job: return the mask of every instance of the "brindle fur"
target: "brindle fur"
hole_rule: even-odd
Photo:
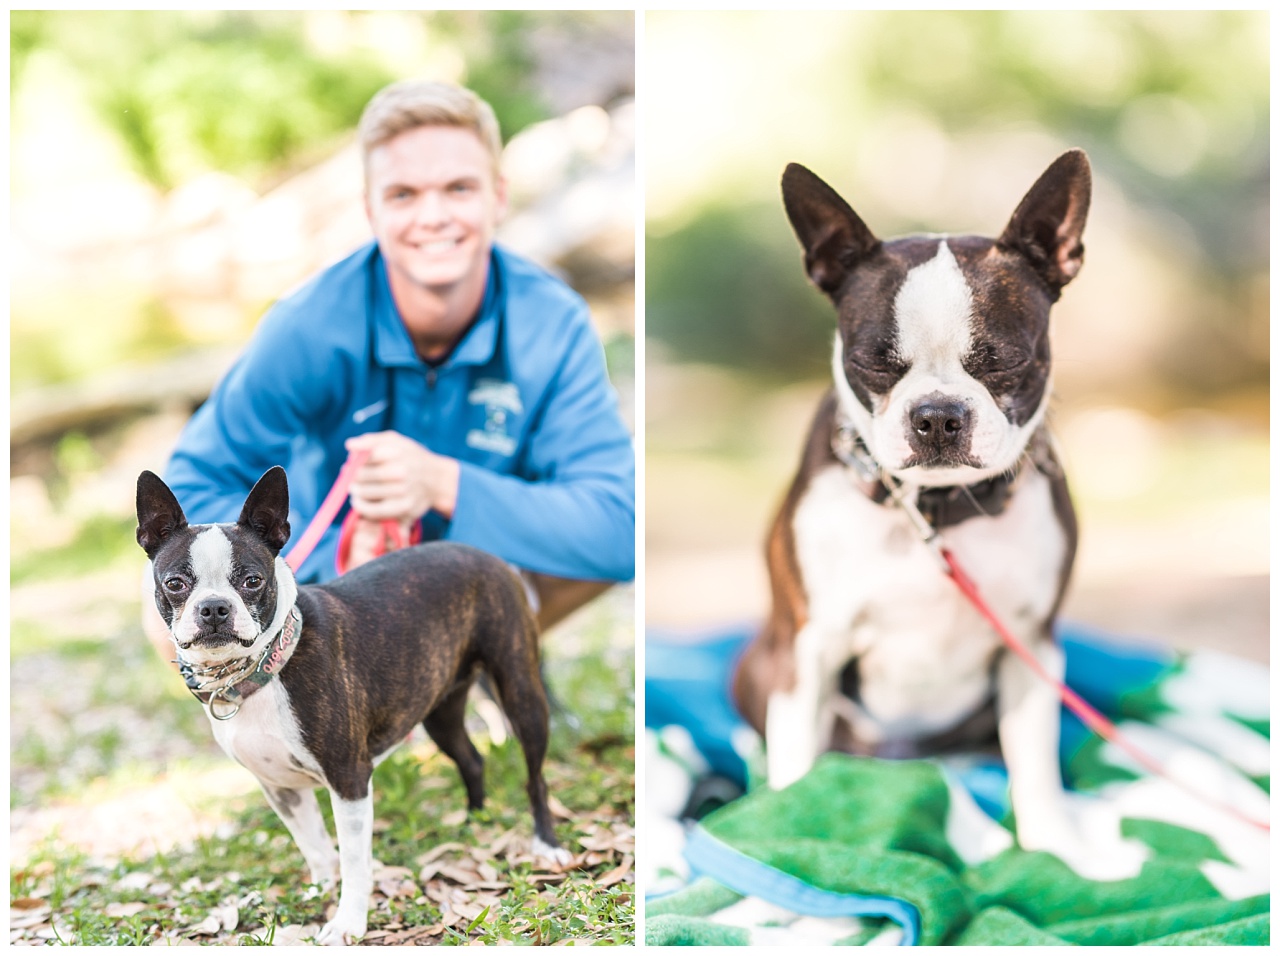
[[[293,657],[279,675],[299,724],[307,750],[316,758],[331,789],[346,801],[367,796],[375,758],[401,742],[420,721],[440,749],[458,766],[472,810],[483,803],[483,760],[466,734],[463,718],[467,692],[481,670],[487,671],[525,754],[529,795],[537,837],[557,847],[541,769],[548,742],[548,705],[539,675],[537,628],[518,577],[500,558],[458,543],[434,542],[396,551],[323,585],[298,586],[297,603],[305,623]],[[276,556],[289,537],[287,485],[283,469],[273,468],[254,486],[238,522],[244,559],[274,587]],[[205,526],[189,526],[178,502],[161,478],[145,471],[138,480],[138,541],[157,566],[178,562]],[[171,626],[176,613],[156,576],[157,606]],[[273,620],[277,607],[273,592],[256,608],[260,625]]]

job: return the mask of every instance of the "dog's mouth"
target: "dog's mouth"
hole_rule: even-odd
[[[251,647],[257,638],[246,639],[239,637],[235,632],[229,630],[212,630],[199,632],[187,643],[180,645],[184,650],[193,647],[208,648],[215,648],[234,644],[244,647]]]
[[[968,453],[954,450],[944,450],[933,454],[914,453],[905,460],[899,468],[904,471],[911,468],[919,468],[927,470],[959,468],[966,467],[981,470],[985,467],[982,461]]]

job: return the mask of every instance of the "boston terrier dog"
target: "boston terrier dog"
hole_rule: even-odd
[[[1060,680],[1064,661],[1050,631],[1072,567],[1077,528],[1065,478],[1045,423],[1051,388],[1049,309],[1081,267],[1092,174],[1084,152],[1074,149],[1058,158],[1025,195],[999,239],[970,236],[915,236],[881,242],[836,192],[806,168],[790,164],[781,180],[786,213],[804,249],[806,272],[839,313],[833,360],[834,387],[819,404],[795,478],[766,543],[773,612],[737,667],[733,690],[740,711],[766,739],[768,783],[777,789],[798,780],[829,748],[879,756],[916,756],[999,744],[1007,765],[1019,841],[1024,848],[1070,851],[1078,843],[1064,807],[1058,759],[1059,701],[1056,691],[1012,654],[943,572],[920,533],[889,491],[891,482],[917,507],[1004,622]]]
[[[539,674],[536,626],[519,579],[500,559],[463,545],[439,542],[398,550],[321,586],[298,586],[280,553],[289,536],[287,480],[283,468],[273,467],[253,487],[236,523],[189,526],[175,495],[157,475],[144,470],[137,484],[138,541],[153,564],[156,605],[168,626],[187,685],[204,704],[221,748],[253,773],[302,852],[314,881],[330,885],[341,875],[337,913],[318,935],[321,943],[340,946],[365,935],[372,882],[372,769],[419,724],[460,770],[472,810],[483,802],[483,762],[464,729],[464,710],[469,688],[481,668],[489,675],[525,754],[534,827],[533,852],[560,866],[571,859],[554,835],[541,768],[548,740],[548,708]],[[338,842],[336,853],[313,793],[318,785],[330,789]]]

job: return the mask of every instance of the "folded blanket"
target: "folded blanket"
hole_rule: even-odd
[[[1003,766],[987,757],[894,761],[829,754],[804,778],[781,792],[758,787],[707,816],[686,832],[683,865],[670,861],[672,829],[653,828],[660,870],[649,884],[666,893],[646,901],[646,939],[649,944],[876,943],[984,945],[1037,944],[1269,944],[1269,833],[1141,771],[1126,753],[1092,735],[1073,716],[1064,713],[1061,755],[1071,811],[1090,843],[1085,860],[1020,850],[1013,838]],[[1068,660],[1068,682],[1176,776],[1193,778],[1198,788],[1255,820],[1268,820],[1269,689],[1265,667],[1211,653],[1179,655],[1070,628],[1060,635]],[[724,727],[728,675],[741,639],[725,638],[695,646],[651,640],[647,647],[646,699],[658,703],[650,717],[650,786],[670,787],[683,767],[691,791],[699,774],[745,775],[756,760],[735,724],[725,740],[709,741],[697,711],[705,708],[713,726]],[[670,662],[683,658],[698,662],[682,671]],[[689,727],[665,723],[677,712]],[[705,679],[700,693],[688,683]]]

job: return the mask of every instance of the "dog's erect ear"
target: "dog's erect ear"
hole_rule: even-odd
[[[259,479],[247,497],[238,520],[239,525],[257,534],[277,555],[290,537],[288,490],[286,474],[282,467],[274,466]]]
[[[1090,204],[1091,190],[1091,169],[1084,150],[1073,149],[1060,156],[1041,176],[1021,201],[998,243],[1026,256],[1056,294],[1080,271],[1084,251],[1081,238]]]
[[[171,490],[161,478],[149,471],[142,471],[137,482],[136,506],[138,522],[135,538],[149,557],[153,557],[165,540],[173,534],[187,526],[187,520],[178,501]]]
[[[845,200],[822,180],[805,167],[792,163],[787,166],[782,177],[782,189],[785,211],[805,251],[805,265],[811,280],[829,296],[834,296],[855,264],[877,249],[880,243]]]

